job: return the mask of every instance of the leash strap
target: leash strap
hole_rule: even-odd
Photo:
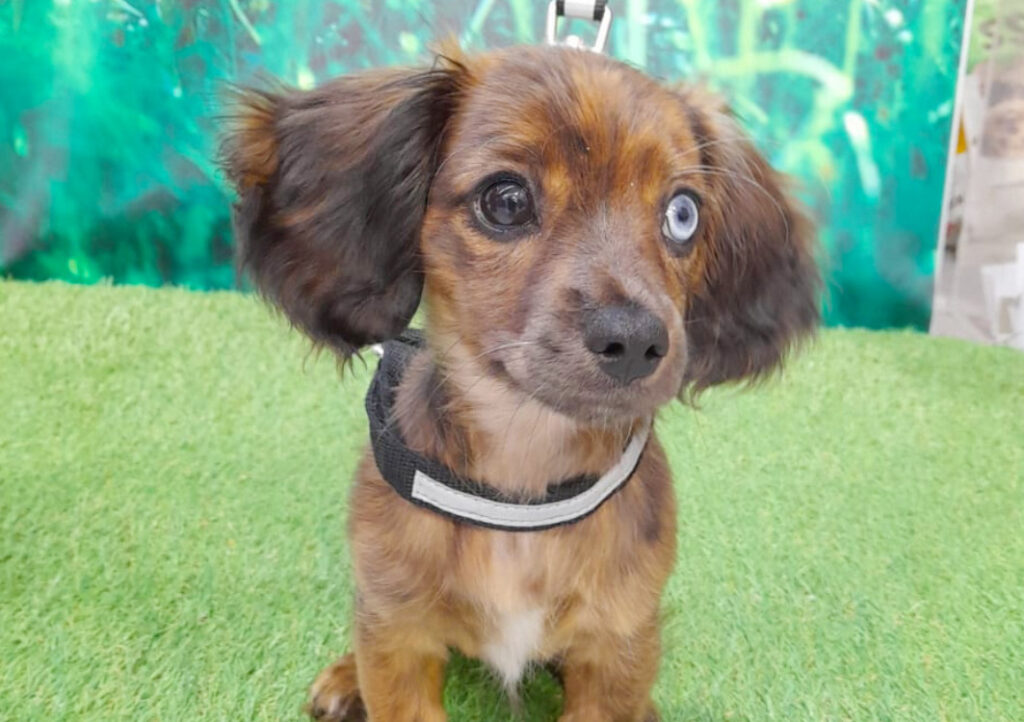
[[[366,398],[366,409],[369,421],[371,444],[378,469],[385,480],[402,498],[421,507],[463,523],[506,531],[538,531],[577,522],[593,513],[631,478],[646,447],[650,428],[649,421],[632,436],[618,462],[603,475],[581,475],[552,485],[544,498],[517,503],[486,484],[462,477],[435,460],[423,456],[407,447],[391,416],[396,391],[409,361],[426,345],[421,332],[411,331],[383,345],[383,355]]]

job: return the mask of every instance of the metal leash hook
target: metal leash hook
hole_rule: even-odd
[[[581,49],[585,47],[581,38],[575,35],[568,35],[563,42],[559,42],[557,35],[558,17],[575,18],[599,22],[597,36],[593,46],[588,49],[593,52],[604,53],[610,30],[612,18],[612,13],[606,0],[552,0],[549,4],[547,16],[546,31],[546,40],[549,45],[561,45]]]

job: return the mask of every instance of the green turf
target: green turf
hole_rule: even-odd
[[[251,298],[232,294],[0,283],[0,718],[14,720],[232,720],[299,720],[305,689],[318,669],[346,648],[351,593],[342,520],[349,477],[366,432],[361,406],[365,369],[340,382],[332,359],[310,357],[304,343]],[[679,561],[665,602],[665,658],[656,694],[665,720],[1024,720],[1024,354],[904,333],[828,331],[782,380],[749,393],[711,392],[699,413],[674,406],[658,422],[676,473],[680,512]],[[489,674],[475,663],[456,660],[446,693],[452,722],[514,718]],[[524,720],[554,720],[560,701],[553,681],[539,674],[526,686]]]

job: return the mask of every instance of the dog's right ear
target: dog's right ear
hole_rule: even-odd
[[[234,226],[242,267],[250,273],[258,289],[316,342],[327,345],[347,356],[363,346],[397,336],[407,326],[419,304],[423,281],[418,242],[431,180],[436,169],[446,127],[466,81],[466,68],[454,60],[432,69],[416,71],[376,71],[337,79],[315,90],[239,91],[237,107],[222,144],[222,162],[239,195],[234,211]]]

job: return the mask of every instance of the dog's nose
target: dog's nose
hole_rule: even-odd
[[[668,335],[664,324],[650,312],[639,305],[630,304],[610,306],[585,312],[583,323],[583,334],[586,347],[597,356],[601,369],[621,384],[626,384],[652,374],[668,350]]]

